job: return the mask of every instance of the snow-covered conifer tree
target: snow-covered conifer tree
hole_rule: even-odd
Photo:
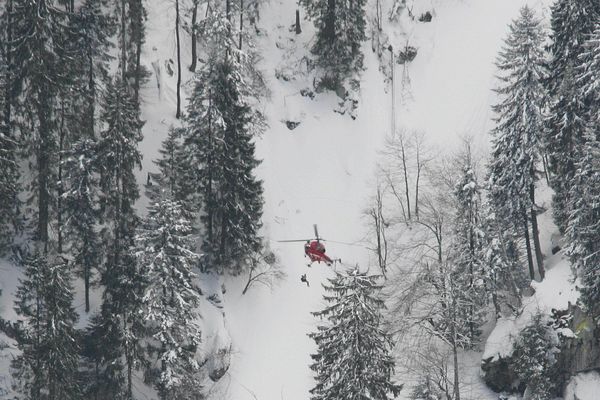
[[[77,127],[80,131],[82,127],[81,109],[83,109],[84,121],[83,121],[85,136],[90,139],[95,136],[95,130],[97,123],[96,117],[100,95],[99,86],[108,80],[108,62],[112,59],[108,52],[112,45],[108,38],[115,33],[115,21],[106,14],[108,0],[84,0],[72,18],[73,43],[70,43],[73,64],[76,69],[72,78],[75,82],[76,92],[81,98],[81,102],[78,106],[76,122]]]
[[[101,257],[100,242],[96,226],[98,221],[99,211],[97,207],[99,184],[96,169],[96,142],[87,138],[75,143],[72,148],[66,155],[64,163],[65,174],[64,181],[64,205],[66,241],[69,245],[69,252],[74,258],[74,263],[79,274],[83,277],[85,290],[85,311],[89,313],[90,307],[89,295],[91,282],[94,272],[99,266]]]
[[[483,222],[483,234],[481,251],[479,255],[484,271],[484,276],[486,292],[490,296],[496,312],[498,316],[507,308],[514,313],[519,308],[521,299],[521,289],[529,285],[526,273],[520,261],[520,253],[514,233],[497,219],[491,208],[487,206],[484,212],[485,218]]]
[[[577,77],[581,62],[580,57],[584,49],[584,44],[594,30],[600,13],[600,3],[593,0],[557,0],[552,7],[550,56],[549,75],[546,84],[551,101],[546,122],[545,146],[548,157],[548,167],[551,174],[551,185],[555,192],[553,199],[554,220],[561,232],[565,232],[570,204],[569,193],[575,171],[575,164],[574,154],[576,143],[581,140],[587,106],[577,89]]]
[[[144,282],[141,312],[145,319],[148,331],[157,344],[151,353],[156,354],[160,364],[161,374],[156,385],[162,399],[173,399],[178,388],[192,380],[199,367],[194,357],[196,349],[200,341],[200,332],[198,311],[199,293],[192,281],[195,275],[192,270],[197,263],[199,256],[193,252],[194,242],[189,216],[179,203],[170,199],[158,199],[149,206],[148,214],[136,236],[136,249],[139,266],[143,272]],[[200,389],[200,381],[195,385]]]
[[[548,157],[548,166],[550,174],[550,183],[555,192],[553,196],[553,214],[555,222],[561,232],[565,232],[571,202],[569,196],[575,170],[575,160],[574,155],[577,142],[582,140],[581,136],[585,126],[585,110],[584,103],[579,95],[575,82],[574,69],[569,65],[563,77],[563,84],[558,89],[557,96],[551,105],[548,118],[546,121],[545,146]]]
[[[555,397],[554,391],[556,380],[553,378],[552,373],[556,363],[555,353],[557,352],[558,339],[555,332],[546,324],[543,315],[539,313],[533,316],[531,324],[526,327],[521,331],[517,342],[514,347],[515,358],[513,367],[520,380],[526,384],[525,394],[527,399],[534,400],[547,400]]]
[[[578,153],[580,159],[575,163],[576,169],[570,195],[573,200],[567,226],[566,238],[568,242],[567,253],[573,266],[579,274],[583,285],[581,299],[585,307],[595,316],[600,314],[600,177],[600,142],[596,139],[594,131],[588,131],[586,135],[586,142],[580,145]]]
[[[23,399],[73,400],[81,398],[77,377],[78,355],[77,335],[74,325],[78,317],[72,305],[73,297],[71,283],[71,275],[66,261],[58,257],[47,256],[36,253],[26,259],[25,278],[17,290],[16,311],[26,319],[24,334],[19,336],[18,347],[23,353],[13,361],[14,374],[18,389]]]
[[[356,0],[352,1],[342,0],[301,0],[307,11],[307,15],[312,18],[317,29],[316,39],[311,51],[317,58],[317,64],[325,70],[325,75],[337,82],[350,73],[360,71],[363,64],[363,55],[360,49],[361,44],[366,38],[365,31],[366,23],[365,0]]]
[[[256,111],[250,106],[246,96],[249,91],[235,57],[226,57],[223,62],[216,57],[199,73],[189,104],[187,112],[183,160],[189,178],[184,180],[195,190],[203,211],[201,218],[206,231],[202,247],[205,267],[236,274],[242,272],[244,259],[252,253],[260,250],[260,239],[258,235],[262,213],[262,182],[255,177],[254,170],[260,163],[255,157],[254,135],[262,130],[255,117]]]
[[[456,210],[453,243],[451,252],[452,257],[454,280],[459,287],[457,293],[465,299],[457,303],[466,305],[458,310],[460,317],[465,320],[465,334],[473,341],[478,333],[478,329],[482,322],[484,306],[486,302],[484,286],[484,271],[480,257],[483,235],[481,220],[481,189],[477,179],[471,157],[470,148],[469,147],[461,160],[463,174],[455,188]]]
[[[382,287],[379,282],[381,277],[360,273],[356,270],[347,275],[338,273],[324,287],[328,294],[324,298],[328,304],[322,311],[312,313],[316,316],[327,319],[327,323],[319,325],[317,332],[308,335],[317,343],[317,353],[312,355],[313,363],[310,368],[315,372],[316,386],[310,391],[313,400],[362,399],[386,400],[400,392],[401,386],[392,382],[395,364],[391,352],[392,344],[389,334],[385,331],[382,313],[385,306],[378,293]]]
[[[12,242],[13,237],[16,233],[19,201],[18,197],[19,191],[19,181],[20,173],[16,157],[17,142],[9,125],[10,121],[6,121],[6,107],[11,107],[5,103],[10,97],[5,93],[9,90],[9,83],[8,68],[4,54],[9,47],[5,44],[0,50],[0,111],[4,115],[0,120],[0,256],[4,253]],[[5,36],[0,34],[0,40]]]
[[[543,262],[539,240],[535,199],[535,183],[537,179],[537,164],[540,157],[543,122],[542,111],[544,104],[544,89],[542,85],[544,74],[544,57],[542,46],[544,37],[540,24],[529,7],[522,7],[519,18],[510,25],[510,32],[503,49],[498,58],[497,65],[502,74],[500,78],[501,85],[495,90],[501,95],[501,101],[493,108],[497,115],[492,142],[493,147],[489,178],[491,199],[497,217],[513,224],[513,229],[523,235],[526,244],[531,278],[534,278],[533,256],[531,250],[529,225],[531,221],[536,260],[540,276],[544,276]]]
[[[579,64],[578,58],[582,51],[585,42],[595,29],[600,13],[600,4],[594,0],[556,0],[551,9],[551,44],[549,50],[551,58],[549,68],[549,74],[548,85],[551,97],[559,98],[560,89],[569,79],[566,75]]]
[[[34,162],[34,178],[30,180],[29,204],[35,204],[31,211],[32,228],[35,239],[45,243],[49,242],[49,229],[55,204],[59,146],[58,121],[59,97],[68,87],[68,76],[64,68],[66,35],[65,28],[66,13],[56,7],[55,0],[30,0],[14,2],[14,11],[11,16],[13,29],[12,54],[13,71],[19,71],[18,80],[13,87],[21,89],[15,109],[15,118],[20,118],[27,122],[26,129],[21,129],[23,143],[27,148],[26,153]]]
[[[141,325],[139,313],[141,280],[134,255],[131,250],[134,243],[134,236],[138,218],[135,212],[134,203],[139,196],[138,188],[133,169],[140,166],[141,155],[137,147],[138,142],[142,140],[141,129],[143,124],[139,118],[139,107],[130,94],[127,85],[118,80],[108,86],[104,101],[102,119],[104,126],[97,144],[97,156],[100,175],[101,201],[101,220],[106,226],[103,235],[107,248],[105,263],[102,273],[102,282],[105,286],[100,317],[94,330],[100,332],[100,338],[106,340],[98,348],[103,354],[99,357],[102,361],[101,369],[111,371],[104,376],[113,380],[104,384],[115,394],[124,393],[126,398],[130,398],[132,391],[133,368],[138,356],[139,332]],[[120,364],[125,361],[126,374],[123,378],[124,369]],[[126,387],[121,385],[126,379]]]
[[[162,146],[159,150],[160,158],[152,162],[159,168],[159,172],[155,173],[149,173],[149,180],[146,186],[146,192],[149,198],[157,201],[165,196],[175,200],[183,200],[189,192],[195,190],[184,183],[187,172],[182,167],[182,152],[180,140],[185,131],[184,128],[171,128],[166,139],[162,142]]]
[[[128,64],[127,69],[127,78],[133,90],[133,100],[139,104],[139,93],[140,87],[146,76],[146,73],[141,62],[142,47],[145,42],[146,29],[145,22],[147,15],[143,0],[127,0],[127,33],[125,36],[129,39],[126,44],[128,53],[127,60]],[[123,4],[126,1],[121,0]]]

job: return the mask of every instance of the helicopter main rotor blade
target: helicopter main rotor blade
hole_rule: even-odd
[[[278,240],[277,242],[283,243],[290,242],[306,242],[311,240],[313,239],[298,239],[294,240]]]
[[[315,235],[315,236],[317,239],[317,240],[321,239],[319,237],[317,226],[316,224],[313,224]]]

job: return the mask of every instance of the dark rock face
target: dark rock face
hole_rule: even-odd
[[[397,63],[400,64],[404,64],[408,62],[410,62],[414,60],[417,54],[417,50],[415,47],[407,45],[403,50],[399,52],[397,59]]]
[[[431,22],[432,18],[432,14],[428,11],[427,11],[419,17],[419,21],[422,22]]]
[[[214,382],[216,382],[222,378],[228,370],[230,366],[231,351],[231,347],[225,347],[218,350],[209,360],[209,378]]]
[[[554,326],[560,336],[560,351],[557,355],[557,395],[563,392],[571,378],[578,373],[594,370],[600,370],[600,341],[596,338],[600,338],[600,329],[592,318],[583,312],[578,305],[570,305],[568,310],[560,311],[554,310],[553,315],[555,321]],[[522,392],[525,388],[513,371],[513,357],[494,359],[490,358],[482,361],[481,367],[483,378],[488,387],[497,392]],[[571,330],[575,335],[569,334]]]
[[[589,315],[585,314],[581,308],[575,305],[570,307],[568,311],[572,318],[569,323],[569,327],[576,337],[561,337],[561,350],[558,356],[558,360],[561,392],[568,382],[570,378],[578,373],[587,371],[600,369],[600,343],[597,338],[600,337],[600,330],[594,320]]]
[[[289,121],[289,120],[285,122],[287,127],[289,130],[293,130],[300,125],[300,122],[298,121]]]
[[[512,392],[519,388],[514,385],[518,382],[518,378],[511,367],[512,363],[512,359],[510,358],[506,359],[501,357],[497,359],[490,358],[482,361],[481,368],[483,372],[483,378],[487,386],[496,392]]]

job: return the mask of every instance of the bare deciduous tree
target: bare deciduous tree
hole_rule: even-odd
[[[369,225],[373,228],[375,236],[375,242],[374,247],[370,249],[377,255],[378,265],[383,276],[387,278],[388,241],[387,239],[386,232],[389,224],[383,214],[384,206],[385,186],[384,188],[380,182],[376,188],[376,193],[372,201],[372,204],[365,212],[369,219]]]
[[[253,254],[248,261],[249,265],[248,280],[241,294],[245,294],[251,286],[258,283],[271,288],[278,282],[282,280],[286,277],[286,273],[281,269],[281,265],[279,260],[275,253],[270,250],[266,245],[262,252]]]
[[[403,214],[408,222],[414,218],[418,219],[420,210],[422,182],[423,177],[428,165],[437,155],[427,143],[424,132],[418,131],[409,131],[402,129],[394,135],[387,136],[382,153],[384,160],[381,168],[388,185],[403,210]],[[414,200],[411,207],[411,199],[414,195]]]

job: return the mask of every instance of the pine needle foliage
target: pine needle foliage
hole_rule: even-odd
[[[348,274],[337,273],[324,287],[327,293],[324,298],[329,305],[321,311],[312,314],[317,317],[326,319],[328,323],[319,325],[316,332],[308,335],[317,343],[317,353],[312,355],[313,363],[310,368],[315,372],[316,386],[310,390],[312,400],[332,400],[336,399],[359,400],[386,400],[399,394],[401,386],[392,382],[395,365],[391,352],[392,344],[389,334],[385,331],[382,313],[385,306],[378,294],[382,287],[380,276],[365,274],[355,270]]]

